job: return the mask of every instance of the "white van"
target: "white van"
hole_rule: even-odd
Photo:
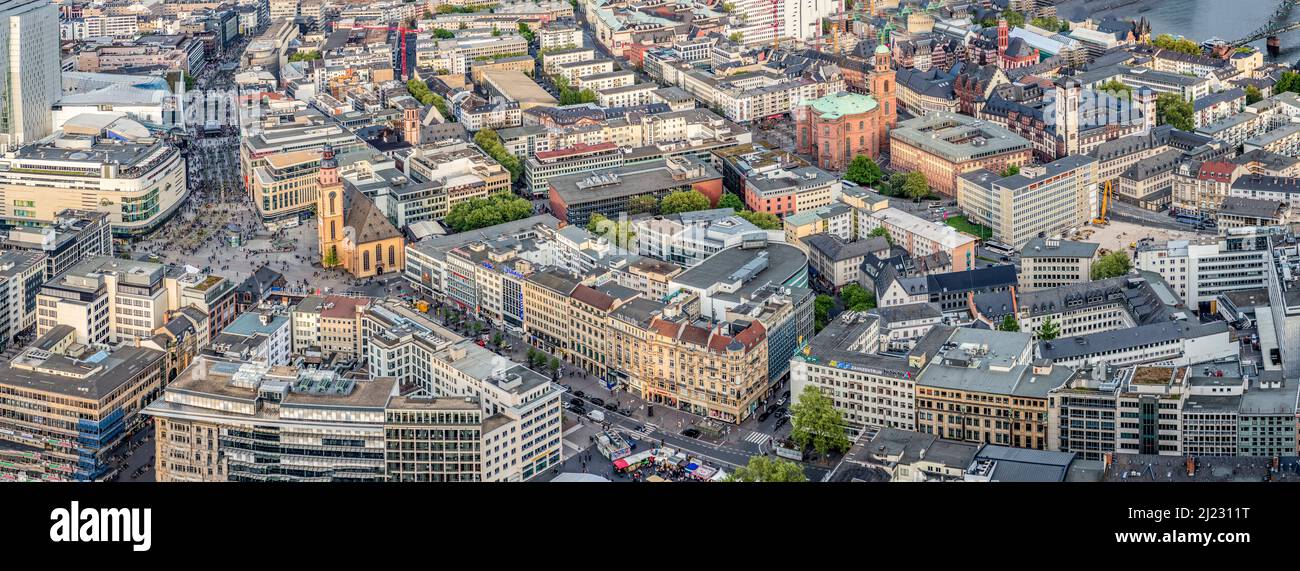
[[[586,414],[592,420],[598,422],[604,422],[605,418],[604,411],[597,409],[591,411]]]

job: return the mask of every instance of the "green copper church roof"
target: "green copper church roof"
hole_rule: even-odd
[[[821,114],[821,119],[837,119],[846,115],[854,115],[869,112],[877,107],[877,103],[873,96],[843,92],[826,95],[817,99],[805,102],[804,105],[808,105]]]

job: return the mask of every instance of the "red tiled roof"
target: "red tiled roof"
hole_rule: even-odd
[[[1234,164],[1225,162],[1203,162],[1197,175],[1199,180],[1215,180],[1216,182],[1227,183],[1231,182],[1231,176],[1236,167]]]
[[[571,298],[606,312],[613,306],[614,302],[613,298],[601,292],[587,286],[579,284],[570,295]]]

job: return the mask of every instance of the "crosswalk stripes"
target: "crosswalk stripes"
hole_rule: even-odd
[[[757,432],[750,432],[742,439],[755,444],[764,444],[770,441],[771,436],[769,435]]]
[[[646,440],[650,439],[652,432],[646,429],[639,430],[627,429],[626,428],[626,432],[630,435],[639,440]]]

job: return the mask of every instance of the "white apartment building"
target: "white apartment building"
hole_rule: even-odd
[[[1220,294],[1233,291],[1266,287],[1266,276],[1270,269],[1272,258],[1269,239],[1272,229],[1251,227],[1229,229],[1224,236],[1199,238],[1194,240],[1177,240],[1139,244],[1134,264],[1137,269],[1159,273],[1190,307],[1213,300]]]
[[[856,434],[866,428],[888,427],[915,431],[914,399],[917,368],[909,366],[908,358],[878,354],[880,330],[877,315],[847,312],[824,328],[811,342],[807,353],[797,353],[791,360],[791,395],[799,395],[809,386],[814,386],[831,398],[836,409],[842,413],[851,434]]]
[[[61,68],[59,42],[60,33],[57,6],[48,0],[0,0],[0,151],[39,140],[53,132],[51,107],[61,94]]]
[[[78,343],[109,343],[150,338],[165,321],[168,313],[192,305],[209,316],[209,334],[226,326],[234,317],[234,284],[221,276],[189,273],[155,263],[96,256],[75,265],[64,273],[43,285],[35,298],[37,334],[41,336],[57,325],[68,325],[74,327]]]
[[[583,43],[583,36],[581,27],[573,23],[553,21],[541,26],[536,32],[540,50],[572,48],[581,47]]]
[[[369,349],[367,355],[371,376],[395,378],[400,386],[415,386],[419,394],[437,397],[478,397],[485,417],[482,438],[482,481],[519,481],[526,480],[562,462],[561,389],[547,377],[478,346],[472,340],[460,337],[399,303],[384,301],[369,308],[362,316],[362,331]]]
[[[860,218],[857,239],[862,240],[868,238],[873,230],[882,227],[886,230],[896,246],[901,247],[915,257],[926,257],[941,252],[949,256],[954,272],[974,267],[974,247],[979,238],[959,232],[954,228],[945,224],[929,221],[893,207],[889,207],[873,212],[867,213],[859,211]]]

